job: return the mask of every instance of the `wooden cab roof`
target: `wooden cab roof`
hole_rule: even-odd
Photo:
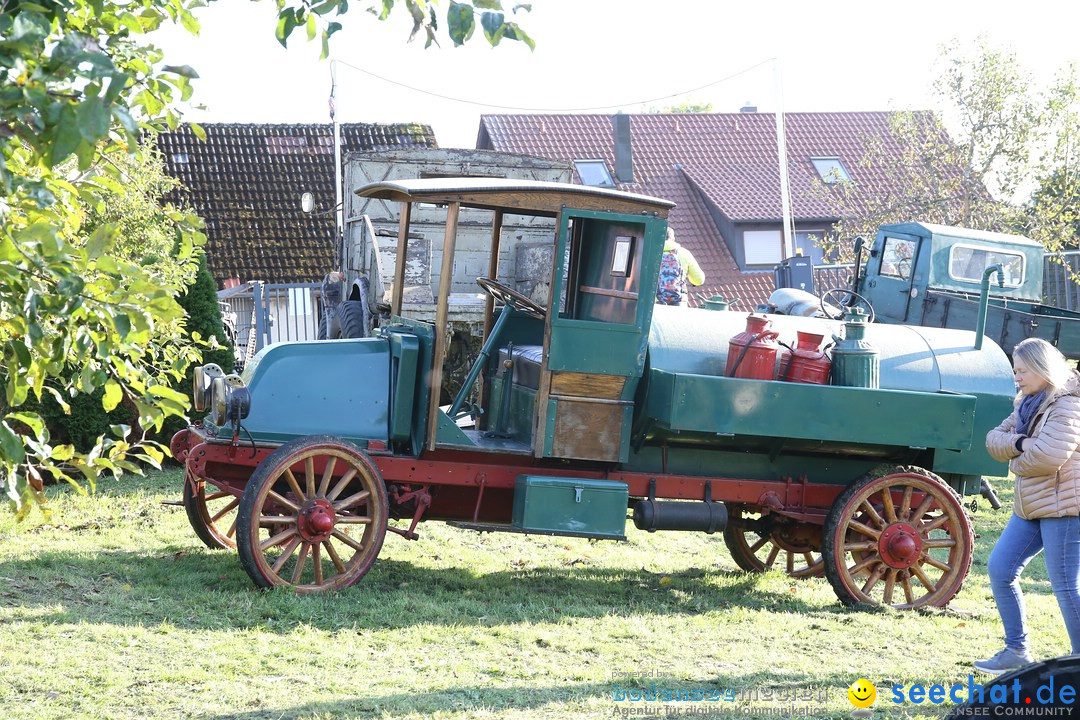
[[[431,178],[370,183],[355,191],[358,196],[402,202],[422,202],[438,204],[458,203],[466,207],[501,210],[508,214],[521,214],[554,217],[564,207],[569,208],[635,214],[643,214],[666,218],[674,203],[659,198],[603,188],[562,183],[496,178]]]

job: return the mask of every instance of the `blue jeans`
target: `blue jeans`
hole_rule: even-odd
[[[1028,651],[1028,635],[1024,612],[1024,604],[1018,577],[1031,559],[1044,549],[1048,576],[1063,616],[1074,654],[1080,654],[1080,589],[1077,584],[1080,577],[1080,518],[1075,516],[1026,520],[1013,514],[991,553],[988,564],[990,584],[1005,631],[1005,643],[1008,648],[1021,651]]]

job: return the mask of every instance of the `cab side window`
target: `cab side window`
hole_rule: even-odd
[[[563,307],[563,315],[577,319],[625,324],[634,324],[637,319],[645,226],[628,223],[617,223],[588,219],[574,218],[573,244],[570,250],[571,272],[567,275],[569,294]]]
[[[907,280],[911,275],[916,246],[915,241],[901,238],[886,237],[882,253],[881,275]]]

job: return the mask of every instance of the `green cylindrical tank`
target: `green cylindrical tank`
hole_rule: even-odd
[[[877,349],[879,362],[878,389],[724,378],[730,338],[745,329],[747,313],[655,306],[650,332],[648,371],[637,412],[637,427],[645,429],[640,452],[628,464],[644,469],[663,462],[684,472],[707,471],[718,462],[748,477],[809,476],[839,478],[851,470],[839,466],[855,457],[919,464],[902,458],[916,456],[935,472],[968,476],[1005,474],[1005,466],[990,459],[984,448],[985,434],[1011,412],[1015,392],[1011,364],[1002,349],[989,339],[976,351],[974,331],[870,323],[864,327],[864,340]],[[794,345],[799,330],[828,336],[844,336],[844,322],[825,319],[771,315],[772,326],[786,343]],[[812,469],[812,458],[825,456],[835,458]],[[967,404],[959,411],[954,403],[963,400]],[[666,454],[649,448],[667,447]],[[947,405],[950,413],[938,412]]]
[[[832,385],[869,388],[878,388],[880,384],[880,358],[877,348],[866,337],[869,317],[858,308],[853,308],[844,325],[844,337],[834,337],[836,343],[832,349]]]

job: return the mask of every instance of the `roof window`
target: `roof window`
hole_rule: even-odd
[[[602,187],[615,187],[615,184],[604,160],[575,160],[574,163],[578,174],[583,184],[591,186]]]
[[[851,177],[838,157],[811,157],[811,161],[820,177],[824,183],[851,182]]]
[[[172,160],[174,164],[188,164],[189,160],[188,154],[183,152],[172,153]]]

